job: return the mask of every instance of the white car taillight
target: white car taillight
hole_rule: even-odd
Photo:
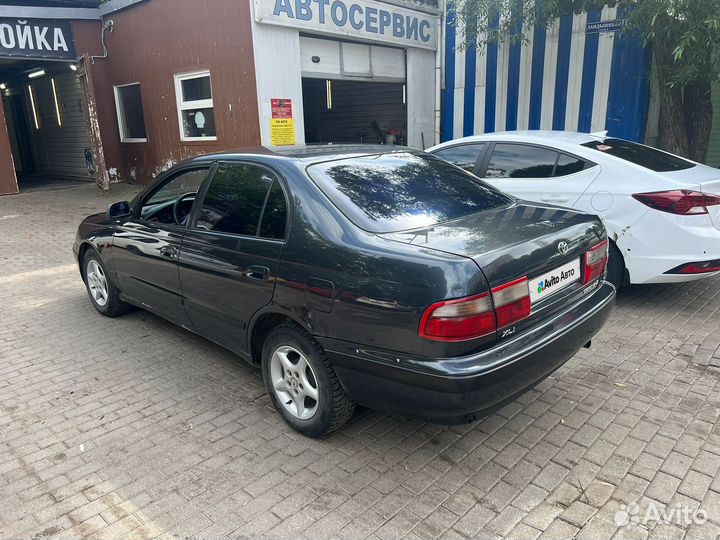
[[[687,190],[672,190],[667,191],[633,194],[632,197],[647,206],[656,210],[679,215],[687,215],[708,214],[707,206],[711,206],[720,205],[720,197],[710,194],[706,194],[695,191]]]

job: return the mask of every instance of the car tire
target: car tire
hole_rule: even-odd
[[[83,275],[89,297],[93,305],[98,312],[107,317],[116,317],[125,313],[130,309],[130,305],[121,300],[119,296],[119,292],[115,286],[99,254],[94,249],[89,249],[85,254],[83,261]]]
[[[262,369],[264,382],[275,408],[289,426],[308,437],[317,438],[325,437],[342,427],[350,420],[356,405],[348,396],[342,386],[322,347],[305,331],[294,325],[287,324],[279,326],[272,331],[264,342],[262,354]]]
[[[609,244],[609,250],[608,255],[609,255],[606,281],[612,283],[618,291],[624,285],[625,279],[625,266],[623,257],[620,251],[612,240]]]

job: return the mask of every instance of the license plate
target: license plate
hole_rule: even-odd
[[[580,279],[580,259],[576,259],[571,262],[530,280],[530,292],[531,302],[535,303],[561,290]]]

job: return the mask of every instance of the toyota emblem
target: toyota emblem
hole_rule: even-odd
[[[568,254],[567,253],[569,249],[568,243],[564,241],[561,241],[558,245],[558,252],[562,255]]]

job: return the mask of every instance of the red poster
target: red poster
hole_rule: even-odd
[[[272,115],[272,119],[286,119],[293,118],[292,107],[292,99],[284,99],[272,98],[271,101]]]

